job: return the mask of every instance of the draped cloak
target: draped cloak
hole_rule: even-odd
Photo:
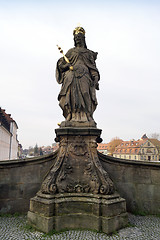
[[[65,119],[69,113],[81,112],[82,111],[87,114],[88,114],[92,117],[94,111],[97,105],[97,101],[96,97],[94,81],[100,79],[99,73],[97,68],[95,62],[97,55],[97,53],[85,48],[81,48],[74,47],[67,52],[66,56],[69,60],[70,64],[73,66],[73,70],[68,70],[63,72],[61,66],[65,65],[66,63],[63,57],[59,59],[57,63],[56,74],[57,83],[62,84],[60,92],[58,96],[59,104],[63,111]]]

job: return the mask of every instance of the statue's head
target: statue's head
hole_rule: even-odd
[[[84,28],[83,28],[79,26],[80,27],[76,27],[73,32],[73,35],[76,35],[80,33],[84,35],[85,37],[85,32]]]
[[[84,28],[80,27],[76,27],[73,32],[74,38],[75,47],[77,47],[79,44],[79,46],[83,46],[83,47],[87,48],[85,40],[85,32]]]

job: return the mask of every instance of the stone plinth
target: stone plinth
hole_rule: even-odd
[[[103,168],[97,154],[97,142],[101,142],[100,133],[101,135],[101,130],[89,125],[83,125],[82,123],[80,128],[74,123],[75,126],[69,127],[69,123],[65,128],[63,122],[63,126],[56,130],[56,139],[59,143],[59,152],[55,164],[51,168],[49,172],[46,176],[41,186],[40,190],[35,197],[30,200],[30,209],[28,213],[28,222],[33,225],[41,231],[48,232],[54,229],[58,231],[64,229],[74,229],[78,228],[83,229],[91,229],[108,233],[110,233],[123,227],[127,224],[127,217],[125,200],[115,193],[114,185],[107,172]]]
[[[50,195],[38,193],[35,197],[30,200],[30,210],[28,213],[28,222],[35,227],[40,230],[47,233],[54,229],[58,231],[65,229],[90,229],[110,233],[119,229],[127,225],[128,220],[126,210],[126,205],[125,200],[118,195],[119,194],[106,195],[82,193],[66,193],[62,194]]]
[[[101,140],[100,138],[101,130],[96,128],[90,127],[82,128],[74,127],[63,127],[56,130],[56,138],[59,143],[59,151],[55,165],[51,169],[41,186],[41,192],[46,194],[69,193],[79,192],[84,193],[90,193],[99,194],[97,193],[106,194],[110,194],[114,192],[114,186],[106,171],[102,167],[97,154],[97,141]]]

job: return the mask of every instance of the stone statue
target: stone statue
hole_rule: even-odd
[[[60,105],[63,111],[63,115],[67,119],[61,123],[55,131],[56,135],[56,141],[59,142],[59,149],[48,161],[52,160],[52,165],[44,178],[40,189],[37,193],[35,197],[30,200],[30,209],[28,213],[28,223],[41,230],[48,233],[54,229],[57,231],[64,229],[86,229],[86,228],[104,232],[108,234],[121,228],[127,225],[126,201],[119,196],[109,175],[102,165],[97,150],[97,143],[101,142],[101,129],[98,129],[93,119],[93,113],[97,105],[96,92],[99,88],[98,83],[100,77],[95,62],[97,53],[87,49],[85,41],[85,30],[81,27],[77,27],[73,33],[74,35],[75,47],[70,49],[65,56],[60,47],[58,47],[63,56],[57,63],[56,76],[58,83],[62,84],[61,90],[58,97]]]
[[[62,84],[61,90],[58,97],[60,107],[62,108],[64,117],[65,117],[66,121],[77,121],[82,122],[93,121],[93,112],[95,111],[97,104],[96,93],[96,89],[99,90],[99,86],[98,82],[100,77],[95,61],[97,57],[97,53],[92,51],[87,48],[85,40],[85,30],[81,27],[77,27],[73,32],[74,37],[74,41],[75,47],[70,49],[65,56],[59,59],[57,63],[56,74],[57,83]]]

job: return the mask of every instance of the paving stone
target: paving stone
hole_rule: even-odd
[[[88,230],[84,231],[76,230],[72,230],[64,232],[57,234],[53,234],[52,236],[48,236],[38,231],[30,231],[25,228],[27,218],[26,216],[10,217],[0,217],[0,240],[136,240],[160,240],[160,218],[153,216],[136,216],[129,213],[129,223],[134,226],[122,229],[115,233],[111,235],[109,235],[102,233],[93,232]]]

